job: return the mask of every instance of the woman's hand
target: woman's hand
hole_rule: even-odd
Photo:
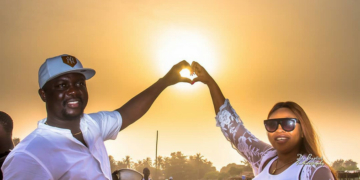
[[[194,72],[197,76],[198,77],[194,78],[192,84],[199,81],[205,84],[207,84],[212,81],[213,81],[212,77],[209,74],[205,69],[205,68],[201,66],[198,62],[193,61],[191,65],[192,72],[194,75]]]
[[[198,77],[193,80],[192,84],[198,81],[202,82],[208,86],[212,99],[214,107],[215,113],[216,114],[217,114],[220,108],[220,106],[224,104],[225,100],[225,98],[221,91],[219,86],[218,85],[215,81],[202,66],[198,63],[194,61],[191,66],[192,72],[191,70],[192,75],[194,72]]]

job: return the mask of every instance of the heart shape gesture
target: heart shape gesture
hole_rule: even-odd
[[[167,86],[169,86],[175,84],[179,82],[185,82],[193,84],[198,81],[203,82],[205,85],[213,79],[211,77],[204,68],[198,63],[194,61],[193,61],[191,67],[190,64],[186,61],[184,60],[173,66],[169,72],[163,77]]]
[[[187,77],[182,77],[180,74],[180,70],[181,72],[184,68],[185,69],[191,70],[191,66],[190,65],[187,61],[184,60],[180,62],[172,67],[168,73],[162,78],[165,82],[166,85],[169,86],[175,84],[179,82],[183,82],[192,83],[192,81],[191,79]]]

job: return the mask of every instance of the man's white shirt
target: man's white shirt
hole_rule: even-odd
[[[104,179],[112,179],[109,158],[104,143],[107,139],[115,139],[117,136],[122,124],[122,119],[120,113],[116,111],[101,111],[101,112],[90,114],[84,114],[80,122],[80,128],[88,148],[79,141],[73,137],[70,130],[55,127],[44,124],[46,122],[46,118],[38,122],[38,128],[36,129],[17,145],[13,151],[7,157],[1,169],[4,175],[4,179],[40,179],[44,180],[63,179],[74,179],[78,180],[87,179],[97,180]]]

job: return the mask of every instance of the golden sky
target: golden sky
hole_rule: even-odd
[[[85,67],[95,68],[97,74],[88,82],[89,102],[85,113],[116,109],[159,79],[175,64],[184,59],[201,63],[217,81],[226,97],[243,120],[247,128],[261,140],[268,142],[265,129],[262,122],[271,108],[276,102],[290,100],[299,103],[305,110],[311,119],[320,138],[327,158],[331,161],[338,159],[352,159],[360,163],[360,142],[356,139],[360,137],[360,50],[360,0],[331,0],[313,1],[309,0],[285,1],[276,0],[272,1],[260,0],[256,1],[238,0],[219,1],[211,0],[146,0],[71,1],[25,0],[12,1],[0,0],[0,49],[1,63],[0,110],[7,112],[14,120],[13,136],[23,138],[35,129],[39,120],[46,117],[45,105],[38,96],[38,69],[47,58],[66,53],[76,56]],[[188,84],[180,84],[167,88],[155,102],[149,112],[138,121],[120,133],[115,141],[106,142],[108,153],[119,160],[129,155],[135,160],[150,157],[154,159],[156,130],[159,130],[159,155],[169,156],[171,152],[182,151],[186,156],[200,153],[213,162],[218,170],[229,163],[239,163],[242,158],[229,144],[215,125],[215,116],[209,92],[206,86],[199,82],[192,86]]]

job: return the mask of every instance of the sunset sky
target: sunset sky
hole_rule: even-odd
[[[272,0],[228,0],[224,1],[206,0],[108,0],[78,1],[18,0],[12,1],[0,0],[0,75],[1,79],[0,94],[0,110],[8,113],[14,120],[13,136],[23,139],[37,127],[37,122],[46,116],[45,105],[38,95],[38,69],[45,59],[63,54],[69,54],[78,58],[84,66],[95,69],[97,74],[88,82],[89,102],[85,112],[89,113],[105,110],[114,110],[157,81],[175,64],[184,59],[190,63],[196,61],[203,65],[218,83],[223,92],[251,132],[261,140],[269,143],[263,122],[272,106],[279,101],[294,101],[301,105],[307,113],[320,137],[326,157],[331,162],[337,159],[353,159],[360,164],[360,128],[360,0],[323,0],[319,1],[303,0],[290,1]],[[203,83],[187,84],[182,83],[167,88],[158,98],[145,116],[118,134],[117,140],[105,142],[109,154],[120,160],[129,154],[134,161],[148,157],[155,158],[155,145],[156,131],[159,131],[158,155],[169,156],[171,152],[181,151],[186,155],[193,155],[199,153],[212,162],[217,169],[230,163],[239,163],[243,159],[232,147],[215,124],[215,114],[208,88]]]

